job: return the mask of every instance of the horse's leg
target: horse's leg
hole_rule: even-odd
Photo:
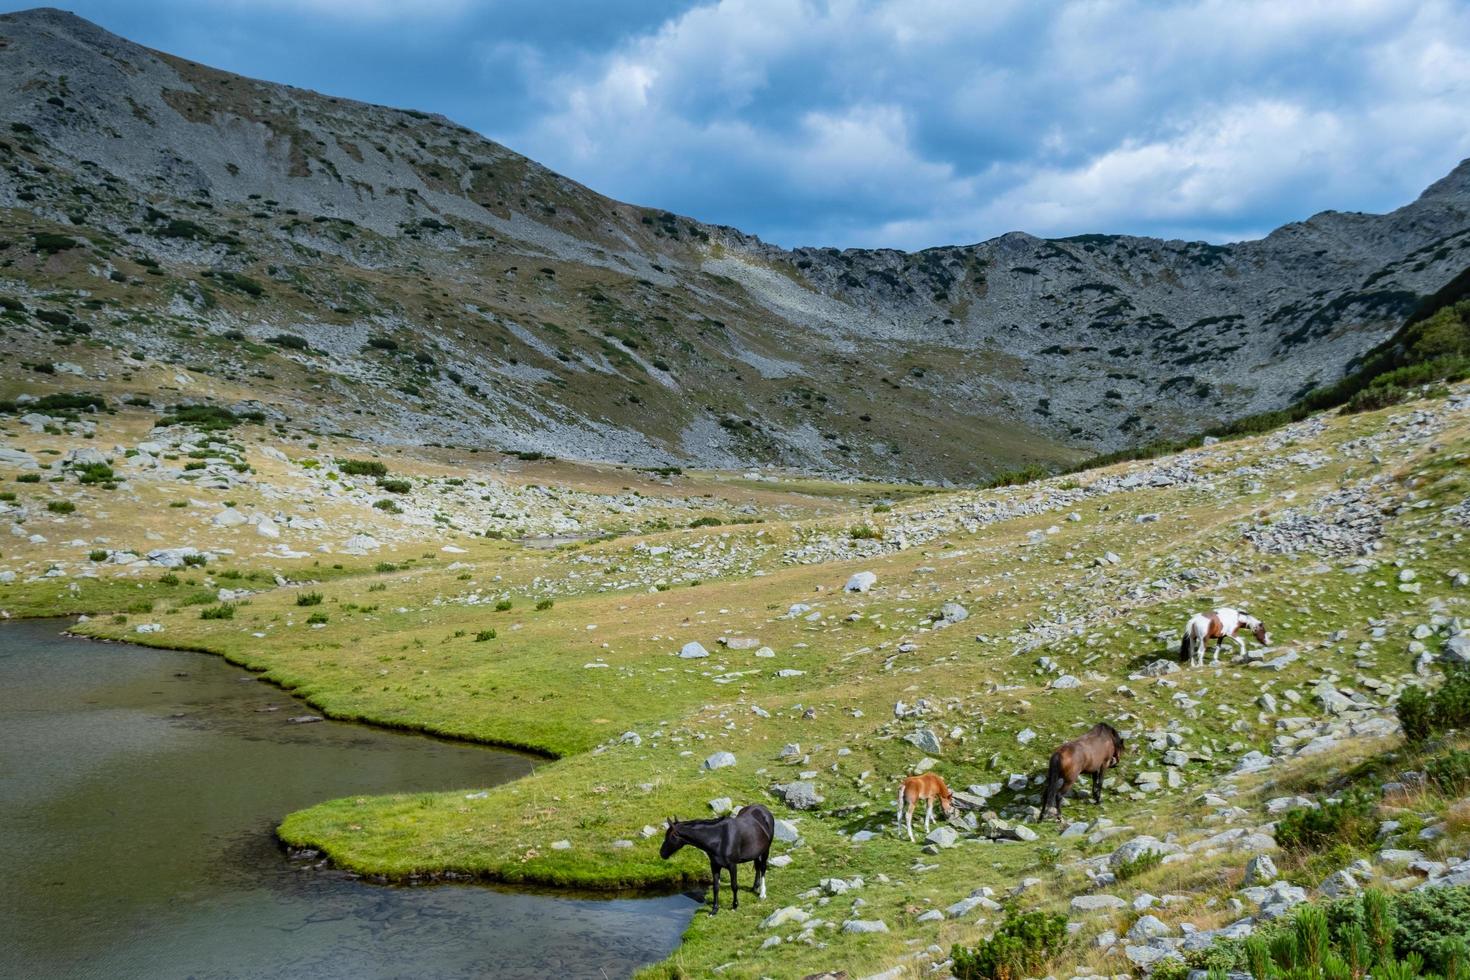
[[[766,897],[766,879],[769,857],[769,844],[766,849],[756,860],[758,897],[763,901]]]
[[[732,904],[733,909],[738,910],[738,892],[737,875],[738,861],[732,861],[729,870],[731,882]]]
[[[926,835],[930,828],[933,817],[933,812],[934,802],[932,797],[926,801],[926,813],[924,826]]]
[[[906,819],[906,826],[908,837],[911,842],[915,841],[912,826],[914,811],[917,801],[909,801]]]
[[[1104,773],[1104,769],[1099,769],[1092,774],[1093,778],[1093,789],[1092,796],[1094,805],[1100,805],[1102,800],[1102,789]]]
[[[1063,821],[1062,814],[1062,804],[1064,799],[1074,784],[1076,776],[1067,776],[1064,772],[1062,783],[1056,798],[1056,811],[1058,824]]]
[[[711,917],[717,914],[719,905],[719,900],[720,880],[721,870],[716,862],[715,858],[711,855],[710,859],[713,881],[713,903],[710,913]]]
[[[1247,646],[1245,640],[1237,635],[1234,639],[1239,647],[1239,655],[1241,660],[1244,660],[1246,654]]]

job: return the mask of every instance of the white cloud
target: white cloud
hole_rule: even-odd
[[[545,102],[532,122],[500,137],[543,162],[614,196],[738,225],[790,244],[926,245],[975,240],[1017,228],[1040,234],[1116,231],[1229,238],[1252,234],[1321,208],[1387,207],[1411,197],[1470,151],[1470,10],[1449,0],[1251,0],[1158,4],[1135,0],[1038,5],[1021,3],[720,0],[688,11],[598,57],[560,68],[522,58]]]

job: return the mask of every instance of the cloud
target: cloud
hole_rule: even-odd
[[[1403,203],[1470,151],[1470,12],[1457,3],[1396,0],[1153,3],[1115,0],[1058,4],[780,0],[721,0],[682,11],[602,52],[568,65],[541,61],[526,86],[540,94],[534,113],[495,134],[516,148],[612,196],[736,225],[786,244],[926,245],[975,240],[1018,228],[1041,234],[1116,231],[1224,239],[1252,236],[1325,207],[1380,209]]]

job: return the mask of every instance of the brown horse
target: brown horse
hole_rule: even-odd
[[[1098,723],[1087,734],[1063,744],[1052,754],[1042,799],[1041,814],[1043,818],[1049,807],[1055,807],[1057,821],[1061,822],[1062,800],[1081,774],[1090,773],[1093,777],[1093,804],[1101,804],[1103,776],[1106,770],[1118,765],[1125,749],[1124,741],[1117,731],[1106,723]]]

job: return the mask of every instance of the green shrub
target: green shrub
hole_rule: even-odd
[[[233,620],[236,610],[236,605],[232,603],[222,603],[203,609],[200,613],[200,620]]]
[[[380,561],[375,566],[375,571],[379,573],[389,573],[398,571],[398,566],[390,562]]]
[[[163,426],[182,424],[191,426],[202,432],[214,432],[226,430],[244,421],[264,422],[265,416],[260,412],[253,412],[237,414],[221,406],[200,404],[202,405],[176,405],[156,424]]]
[[[265,341],[272,345],[293,350],[306,351],[310,349],[310,345],[306,339],[297,335],[286,333],[280,333],[269,338]]]
[[[298,607],[307,607],[320,605],[323,600],[323,595],[318,592],[310,592],[306,593],[301,593],[296,596],[295,603]]]
[[[503,599],[496,602],[494,609],[501,612],[508,611],[513,607],[512,601],[508,599]]]
[[[185,567],[202,567],[206,565],[208,561],[208,556],[204,554],[187,554],[182,556],[182,561]]]
[[[893,508],[891,504],[884,503],[880,503],[873,506],[872,511],[874,514],[892,512]]]
[[[394,351],[398,349],[399,345],[393,339],[384,337],[373,337],[368,339],[367,348],[389,351]]]
[[[73,472],[77,477],[79,482],[84,485],[107,484],[116,481],[116,475],[110,466],[105,463],[89,463],[79,467],[73,468]]]
[[[189,507],[189,501],[185,500],[179,500],[177,501],[171,501],[168,506],[171,508],[182,509]]]
[[[1422,957],[1427,967],[1449,975],[1452,962],[1458,957],[1460,977],[1465,978],[1470,967],[1470,956],[1463,947],[1470,934],[1470,886],[1447,888],[1430,888],[1411,891],[1395,896],[1393,900],[1393,949],[1401,954],[1415,953]],[[1454,947],[1455,939],[1459,941],[1458,951]]]
[[[710,516],[705,516],[694,519],[689,525],[690,528],[697,528],[721,526],[724,523],[720,519]]]
[[[1362,846],[1373,842],[1378,824],[1372,816],[1377,802],[1365,791],[1351,791],[1335,801],[1325,803],[1316,808],[1304,807],[1289,809],[1278,821],[1275,834],[1278,844],[1284,849],[1290,851],[1320,850],[1340,843],[1352,846]]]
[[[380,461],[337,458],[335,463],[341,473],[352,476],[386,477],[388,473],[386,465]]]
[[[1371,976],[1377,980],[1437,980],[1441,977],[1463,980],[1470,965],[1465,936],[1470,935],[1470,887],[1421,889],[1393,896],[1371,888],[1360,895],[1326,903],[1300,906],[1292,917],[1265,924],[1244,941],[1219,941],[1207,948],[1186,953],[1186,963],[1193,968],[1223,972],[1243,971],[1260,980],[1334,980]]]
[[[848,537],[853,540],[880,540],[882,537],[882,532],[878,529],[870,525],[864,524],[851,526],[848,531]]]
[[[1161,851],[1143,850],[1133,858],[1122,861],[1114,870],[1115,876],[1120,880],[1126,881],[1156,867],[1162,862],[1164,855]]]
[[[551,609],[554,605],[554,600],[550,598],[545,598],[538,601],[535,605],[535,609],[538,611],[543,611]]]
[[[172,587],[180,584],[180,579],[176,573],[169,572],[162,575],[158,580],[161,585]]]
[[[61,500],[47,501],[46,508],[49,512],[62,515],[74,513],[77,510],[75,504],[69,501]]]
[[[1470,727],[1470,664],[1442,665],[1444,680],[1440,687],[1428,694],[1418,687],[1411,686],[1403,689],[1395,706],[1404,729],[1406,741],[1416,745],[1448,730]]]
[[[306,621],[308,625],[313,625],[326,624],[329,620],[328,614],[321,612],[317,612],[310,615]]]
[[[1425,767],[1426,778],[1439,792],[1449,797],[1470,796],[1470,751],[1460,750],[1452,750],[1445,755],[1429,760]]]
[[[1405,739],[1411,744],[1421,744],[1429,739],[1434,731],[1432,706],[1430,698],[1422,688],[1410,685],[1404,688],[1395,704],[1395,710],[1403,731]]]
[[[38,483],[42,480],[40,474],[34,473],[23,473],[16,476],[16,481],[20,483]]]
[[[89,552],[89,560],[95,563],[100,563],[107,560],[110,553],[104,549],[95,549]]]
[[[1066,940],[1066,919],[1063,915],[1038,911],[1019,913],[1009,910],[1004,920],[991,937],[970,948],[957,945],[952,948],[952,971],[957,980],[1019,980],[1024,977],[1042,975],[1047,962],[1060,952]]]
[[[495,629],[485,629],[477,632],[475,636],[475,642],[485,642],[497,638],[497,633]]]
[[[380,477],[377,481],[377,486],[382,489],[389,492],[399,494],[405,494],[410,492],[412,488],[411,483],[407,480],[403,479],[385,478]]]
[[[79,247],[80,243],[74,238],[58,234],[41,232],[33,234],[34,252],[51,255]]]
[[[395,501],[387,498],[377,500],[373,503],[373,507],[388,513],[397,514],[401,514],[402,510]]]

